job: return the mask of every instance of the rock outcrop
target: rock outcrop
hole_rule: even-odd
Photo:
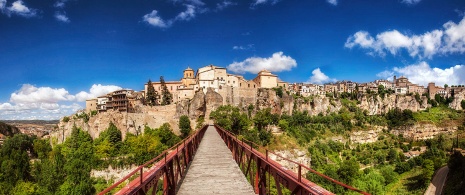
[[[211,112],[215,110],[219,107],[223,105],[223,98],[219,93],[215,92],[212,88],[208,88],[205,97],[205,105],[206,109],[205,112],[206,119],[209,119],[209,116]]]
[[[275,91],[274,90],[266,89],[258,89],[257,94],[257,100],[255,108],[258,110],[262,110],[267,108],[271,108],[271,113],[276,113],[280,114],[281,113],[281,109],[279,97],[277,96]]]
[[[465,101],[465,91],[463,91],[459,93],[454,95],[454,99],[449,105],[452,109],[459,110],[464,110],[464,108],[462,108],[461,103],[464,99]]]
[[[359,143],[359,144],[372,143],[373,143],[379,140],[378,139],[380,132],[382,132],[383,127],[380,126],[376,126],[371,129],[366,131],[356,131],[351,133],[350,136],[350,140],[352,144]]]
[[[302,164],[310,167],[311,158],[307,155],[305,151],[297,149],[294,149],[290,150],[286,150],[275,151],[273,152],[282,157],[279,157],[271,153],[269,153],[269,158],[277,162],[281,165],[295,172],[296,173],[298,173],[298,165],[287,160],[286,160],[282,158],[286,158]],[[302,173],[302,174],[306,174],[308,172],[307,169],[303,168],[301,169]]]
[[[294,106],[297,111],[307,111],[309,115],[314,116],[320,114],[320,113],[324,115],[334,112],[338,112],[342,107],[342,105],[340,101],[336,99],[334,99],[324,96],[314,96],[310,101],[306,101],[303,99],[297,99],[295,102],[295,106]]]
[[[191,119],[195,119],[199,117],[200,116],[204,116],[206,111],[205,99],[205,95],[201,90],[196,92],[192,100],[190,100],[190,103],[188,111],[189,114],[188,115]]]
[[[421,97],[418,103],[414,96],[407,96],[391,94],[392,95],[386,95],[383,99],[377,95],[372,95],[368,97],[364,95],[359,98],[359,103],[358,107],[364,110],[367,110],[368,115],[378,115],[386,113],[392,109],[398,108],[402,110],[408,109],[414,111],[412,112],[417,112],[428,108],[427,99],[426,97]]]
[[[456,131],[457,130],[457,126],[453,126],[453,125],[449,126],[439,127],[433,124],[430,124],[426,123],[424,124],[416,124],[412,126],[403,126],[396,129],[391,130],[392,135],[393,134],[398,135],[402,134],[404,136],[403,137],[415,140],[422,140],[431,139],[435,136],[442,133],[450,134]]]

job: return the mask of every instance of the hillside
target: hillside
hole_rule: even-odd
[[[17,127],[10,125],[9,125],[5,123],[0,121],[0,133],[6,136],[14,136],[12,135],[20,133],[20,131]]]

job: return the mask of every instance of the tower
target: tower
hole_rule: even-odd
[[[194,70],[189,67],[183,71],[183,76],[184,74],[183,78],[186,79],[193,79],[194,77]]]

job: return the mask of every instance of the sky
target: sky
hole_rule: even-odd
[[[425,85],[429,82],[452,85],[465,84],[465,1],[461,0],[288,0],[129,0],[0,0],[0,120],[23,119],[56,119],[73,113],[85,107],[85,100],[120,89],[142,90],[147,80],[158,81],[160,76],[164,76],[165,80],[180,80],[183,70],[189,67],[196,69],[211,64],[227,68],[229,73],[244,75],[246,79],[253,79],[255,74],[262,69],[267,69],[278,75],[281,80],[289,82],[325,83],[346,80],[358,82],[368,82],[378,79],[391,79],[394,75],[407,77],[414,83]]]

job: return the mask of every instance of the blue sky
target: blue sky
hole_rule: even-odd
[[[229,68],[229,72],[243,75],[251,80],[256,72],[264,68],[271,70],[284,81],[322,83],[343,80],[363,82],[403,75],[420,84],[435,82],[441,85],[465,84],[465,1],[461,0],[304,0],[225,0],[216,1],[198,0],[98,0],[0,0],[0,65],[3,74],[0,78],[0,119],[56,119],[64,115],[68,115],[84,107],[83,100],[121,88],[140,90],[148,79],[157,80],[162,75],[168,80],[179,80],[183,70],[188,66],[195,69],[210,64]]]

